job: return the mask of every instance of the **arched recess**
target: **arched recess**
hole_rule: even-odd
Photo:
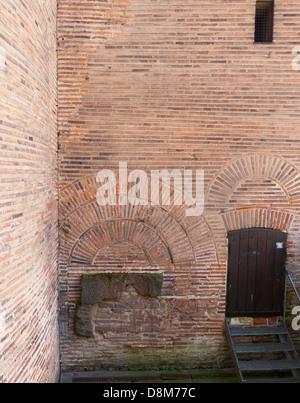
[[[239,185],[241,185],[248,180],[270,181],[278,185],[278,186],[286,196],[288,205],[300,204],[300,178],[299,171],[288,162],[281,158],[276,156],[262,155],[248,155],[232,161],[219,172],[209,187],[206,200],[208,206],[211,207],[223,209],[230,206],[228,206],[230,198]],[[269,185],[266,181],[265,186]]]
[[[129,204],[125,206],[99,206],[96,199],[97,191],[99,187],[95,175],[80,179],[61,191],[60,220],[61,248],[61,267],[65,267],[73,261],[89,264],[94,261],[94,256],[105,246],[115,243],[131,243],[143,250],[151,264],[159,265],[163,263],[171,263],[177,266],[190,266],[194,264],[212,265],[217,263],[217,254],[213,235],[204,217],[187,217],[185,206],[176,206],[172,205],[167,207],[157,205],[133,206]]]
[[[70,256],[69,264],[94,265],[96,256],[106,247],[118,243],[124,246],[127,244],[134,245],[144,253],[148,261],[148,265],[157,265],[165,263],[173,263],[173,257],[166,240],[151,228],[136,220],[122,219],[117,219],[100,223],[89,229],[79,238],[72,249]]]
[[[215,236],[217,244],[221,246],[220,259],[225,263],[227,259],[227,232],[248,228],[266,228],[288,232],[293,228],[293,223],[300,207],[300,175],[298,170],[291,164],[282,158],[277,156],[259,154],[243,156],[231,161],[219,171],[208,187],[206,194],[206,216]]]
[[[207,209],[216,211],[223,217],[226,229],[232,230],[239,228],[231,227],[239,225],[243,228],[254,227],[268,227],[276,229],[287,229],[291,223],[291,217],[300,203],[300,175],[298,170],[288,162],[281,158],[276,156],[262,155],[248,155],[232,161],[219,172],[210,185],[207,193],[206,202]],[[237,221],[233,224],[233,217]]]

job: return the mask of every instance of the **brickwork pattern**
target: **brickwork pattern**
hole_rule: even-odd
[[[148,366],[179,363],[194,366],[210,362],[224,362],[226,348],[222,331],[226,304],[227,250],[227,231],[250,227],[268,227],[289,232],[288,263],[291,268],[300,263],[299,212],[300,155],[299,130],[299,72],[292,69],[292,50],[297,43],[300,14],[299,0],[276,0],[274,44],[254,44],[255,0],[236,0],[219,2],[214,0],[134,0],[73,2],[58,0],[59,72],[59,148],[61,257],[60,262],[61,295],[63,314],[63,330],[62,347],[64,369],[89,369],[96,367],[126,367],[132,365]],[[118,271],[143,271],[163,272],[165,281],[161,298],[166,302],[169,320],[142,343],[132,344],[128,333],[118,344],[111,341],[83,340],[74,334],[75,304],[80,298],[80,278],[85,272]],[[128,169],[141,169],[149,173],[153,169],[204,169],[206,208],[203,216],[196,219],[187,218],[179,207],[100,208],[96,202],[96,174],[102,169],[118,170],[119,161],[128,161]],[[137,257],[129,259],[121,251],[128,250]],[[293,274],[300,280],[299,273],[294,269]]]
[[[0,383],[35,383],[52,382],[57,379],[59,366],[58,347],[58,320],[57,316],[58,302],[57,260],[58,246],[57,214],[58,206],[57,167],[57,82],[56,22],[57,5],[55,0],[13,1],[0,0],[0,80],[1,84],[0,107],[0,164],[1,168],[0,183],[0,359]]]

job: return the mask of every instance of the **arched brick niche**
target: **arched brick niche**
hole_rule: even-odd
[[[244,207],[272,207],[273,205],[280,209],[296,206],[300,204],[300,176],[298,170],[285,160],[276,156],[262,155],[248,155],[232,161],[220,171],[212,182],[207,193],[206,204],[207,208],[217,209],[221,211]]]
[[[61,247],[60,263],[64,266],[74,263],[92,265],[97,263],[96,256],[100,256],[102,250],[110,245],[123,244],[125,249],[130,243],[143,252],[149,264],[158,265],[166,263],[170,263],[176,266],[188,266],[196,264],[217,264],[217,255],[213,235],[204,217],[187,217],[185,207],[171,206],[167,208],[160,206],[133,206],[129,204],[125,206],[99,206],[96,200],[98,185],[95,176],[82,179],[61,191],[60,221]]]
[[[220,246],[220,259],[225,263],[227,259],[227,235],[229,231],[247,228],[267,228],[279,230],[289,233],[290,247],[295,240],[294,222],[299,213],[300,201],[300,175],[298,170],[288,162],[279,156],[263,155],[248,155],[240,157],[230,162],[219,171],[209,186],[206,195],[206,215],[215,237],[217,245]]]
[[[122,218],[116,218],[116,219],[99,223],[93,227],[88,229],[78,240],[72,249],[69,262],[70,264],[91,265],[98,265],[101,254],[106,248],[107,254],[102,254],[103,261],[109,260],[110,251],[113,245],[119,244],[119,256],[121,259],[121,248],[124,248],[122,255],[125,262],[128,258],[128,244],[134,246],[143,253],[147,261],[148,265],[162,264],[168,262],[172,263],[173,257],[165,238],[157,232],[153,228],[142,223],[137,220],[133,220]],[[191,246],[187,244],[187,258],[192,256]],[[136,260],[137,254],[135,254],[132,260]]]
[[[184,206],[170,206],[166,208],[161,206],[99,206],[96,199],[98,187],[96,175],[78,180],[61,191],[60,220],[60,256],[61,314],[62,342],[63,346],[72,345],[70,358],[68,348],[63,352],[68,358],[64,365],[76,365],[81,368],[77,361],[77,352],[89,362],[96,360],[94,365],[99,365],[107,351],[116,352],[120,347],[119,341],[122,336],[122,345],[126,345],[121,358],[128,357],[128,363],[132,358],[132,346],[136,344],[136,350],[144,364],[152,365],[147,357],[143,358],[144,346],[154,354],[160,354],[169,345],[167,357],[178,353],[189,341],[193,346],[194,340],[207,334],[207,325],[213,337],[222,339],[222,329],[224,306],[224,290],[220,292],[220,281],[225,286],[225,276],[218,263],[214,237],[205,217],[188,217]],[[82,296],[82,280],[84,275],[103,275],[107,273],[117,276],[125,274],[142,275],[162,275],[163,281],[161,295],[152,301],[143,298],[126,285],[121,301],[113,301],[114,309],[118,309],[118,304],[126,304],[130,301],[130,318],[136,318],[141,327],[132,327],[133,331],[112,331],[113,318],[108,330],[89,333],[91,337],[86,339],[74,331],[84,323],[93,324],[103,322],[103,314],[111,318],[111,312],[107,313],[108,305],[103,305],[98,313],[92,317],[89,310],[85,316],[85,307],[78,311],[78,304]],[[144,325],[150,321],[149,317],[155,319],[152,326]],[[178,334],[182,339],[182,347],[177,345]]]
[[[96,181],[96,176],[82,178],[61,191],[60,222],[60,279],[62,286],[62,290],[70,290],[70,284],[78,290],[78,286],[74,280],[75,275],[79,283],[78,273],[86,271],[109,270],[117,271],[128,270],[150,270],[165,271],[168,282],[172,276],[174,284],[182,294],[186,293],[195,294],[195,284],[200,284],[200,278],[203,274],[199,274],[199,270],[206,271],[206,276],[209,277],[211,267],[218,267],[218,259],[213,235],[204,217],[188,217],[184,206],[170,206],[166,207],[149,205],[145,206],[99,206],[96,199],[97,192],[99,185]],[[166,287],[170,294],[170,286]],[[189,287],[188,291],[182,289]]]

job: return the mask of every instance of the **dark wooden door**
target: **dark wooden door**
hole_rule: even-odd
[[[259,229],[249,229],[245,230],[229,232],[228,284],[227,291],[227,317],[240,316],[247,316],[251,317],[260,316],[280,316],[283,314],[285,289],[285,267],[287,234],[275,230]]]

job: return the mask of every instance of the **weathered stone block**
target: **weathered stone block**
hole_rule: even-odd
[[[92,337],[94,336],[93,315],[94,308],[90,305],[86,305],[86,306],[78,304],[77,307],[76,311],[75,324],[75,333],[83,337]]]
[[[161,293],[163,282],[163,275],[158,273],[159,274],[153,274],[147,273],[141,274],[130,273],[128,276],[128,284],[131,284],[135,288],[139,295],[145,297],[156,298],[161,295]]]
[[[93,305],[101,302],[104,300],[114,300],[118,301],[125,289],[126,285],[132,285],[141,296],[146,297],[155,298],[161,295],[163,280],[163,274],[139,273],[126,273],[122,274],[104,273],[100,273],[98,274],[86,274],[82,276],[82,292],[81,303],[84,305]]]
[[[89,274],[83,275],[82,280],[82,294],[81,301],[82,305],[94,305],[108,299],[109,300],[119,300],[122,293],[125,289],[126,280],[127,274],[121,274],[101,273],[99,274]]]
[[[105,338],[107,333],[116,335],[127,334],[136,334],[144,332],[158,332],[163,309],[162,304],[157,298],[161,295],[163,282],[163,275],[155,273],[123,273],[119,274],[105,273],[98,273],[96,274],[86,274],[82,276],[82,294],[81,303],[77,304],[75,319],[75,331],[78,336],[90,338],[95,336],[96,333],[101,333]]]

